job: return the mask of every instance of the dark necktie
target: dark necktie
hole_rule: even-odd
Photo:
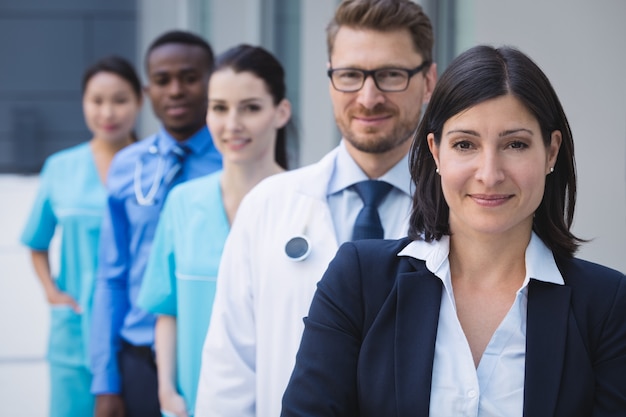
[[[165,184],[168,185],[172,183],[179,175],[182,171],[183,165],[186,158],[191,152],[190,148],[188,146],[184,145],[175,144],[171,151],[174,158],[174,162],[171,167],[165,179]]]
[[[364,204],[355,221],[352,240],[384,238],[384,232],[378,212],[378,206],[391,189],[392,185],[383,181],[371,180],[366,180],[353,185],[354,190],[358,193]]]

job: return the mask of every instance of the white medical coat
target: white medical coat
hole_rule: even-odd
[[[196,416],[243,416],[272,417],[280,415],[282,396],[289,380],[304,327],[303,319],[307,314],[316,286],[338,249],[332,217],[327,201],[327,187],[334,169],[337,152],[336,148],[317,163],[300,169],[269,177],[252,190],[242,201],[230,234],[226,242],[219,270],[216,295],[211,322],[203,350],[202,365],[196,404]],[[291,238],[302,234],[308,238],[311,249],[310,255],[299,263],[289,259],[285,252],[285,245]],[[390,231],[392,235],[399,237],[406,235],[408,224],[404,224],[398,230]]]

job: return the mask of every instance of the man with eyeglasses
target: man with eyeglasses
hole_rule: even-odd
[[[419,5],[409,0],[343,0],[327,28],[329,88],[337,124],[343,137],[339,145],[316,164],[268,178],[251,191],[241,204],[223,253],[212,317],[203,352],[203,360],[196,405],[196,417],[215,416],[276,416],[280,414],[282,396],[291,375],[304,326],[302,319],[307,314],[316,286],[341,243],[358,238],[398,238],[407,235],[412,190],[407,154],[420,118],[422,105],[428,101],[436,81],[436,67],[432,60],[433,33],[430,21]]]

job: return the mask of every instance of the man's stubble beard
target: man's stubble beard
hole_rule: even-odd
[[[376,135],[377,128],[370,128],[366,129],[365,134],[369,137],[360,137],[352,131],[349,126],[345,126],[337,120],[337,124],[344,139],[348,142],[356,149],[364,153],[377,154],[384,154],[403,145],[414,136],[421,115],[418,112],[417,119],[414,123],[400,123],[396,125],[390,134],[380,133]]]

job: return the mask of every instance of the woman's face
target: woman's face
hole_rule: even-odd
[[[209,81],[207,123],[216,146],[223,156],[225,162],[242,163],[250,163],[260,161],[274,161],[274,152],[277,131],[287,123],[291,114],[288,101],[284,100],[276,105],[264,81],[250,72],[234,72],[230,67],[213,73]]]
[[[510,94],[482,102],[461,112],[444,122],[440,145],[436,146],[432,132],[428,137],[429,146],[440,174],[443,193],[450,210],[450,229],[452,233],[473,236],[480,234],[500,234],[512,232],[530,233],[533,216],[543,197],[546,176],[554,166],[561,141],[560,131],[552,131],[550,144],[546,149],[538,121],[519,100]]]
[[[98,72],[88,80],[83,96],[83,111],[87,126],[95,138],[113,142],[123,142],[128,140],[141,106],[141,101],[128,81],[116,74],[109,72]]]

